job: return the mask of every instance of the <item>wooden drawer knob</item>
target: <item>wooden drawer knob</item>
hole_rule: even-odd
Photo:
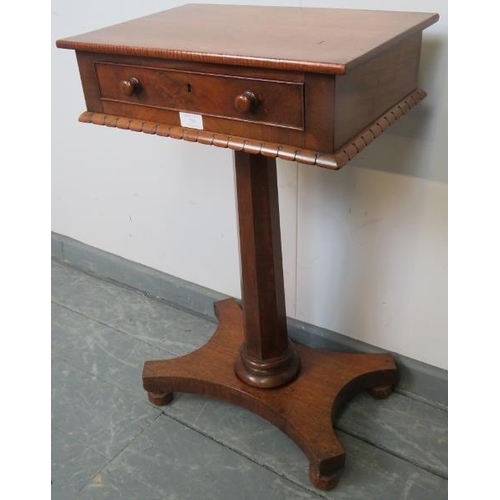
[[[131,78],[121,81],[119,85],[121,91],[123,95],[127,96],[131,96],[139,93],[141,89],[141,85],[138,79],[134,77],[131,77]]]
[[[256,109],[259,103],[259,101],[255,94],[249,91],[246,91],[236,97],[234,101],[234,105],[237,111],[244,113],[252,111]]]

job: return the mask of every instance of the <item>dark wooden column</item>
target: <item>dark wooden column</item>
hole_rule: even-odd
[[[287,330],[282,261],[276,162],[275,158],[235,151],[235,172],[238,209],[241,267],[241,274],[245,340],[235,365],[236,373],[240,379],[253,386],[265,388],[277,387],[286,384],[296,377],[300,368],[300,361],[288,337]]]

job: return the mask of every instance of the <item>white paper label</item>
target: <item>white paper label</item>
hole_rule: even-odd
[[[203,130],[203,120],[202,115],[187,113],[183,112],[179,112],[180,121],[181,127],[191,128],[201,130]]]

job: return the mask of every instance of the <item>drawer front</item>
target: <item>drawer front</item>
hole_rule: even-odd
[[[300,82],[291,82],[197,72],[102,62],[95,62],[95,67],[101,99],[105,101],[112,101],[168,110],[190,112],[208,116],[225,118],[238,121],[260,123],[287,129],[304,130],[304,84]]]

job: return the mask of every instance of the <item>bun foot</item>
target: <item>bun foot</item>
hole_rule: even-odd
[[[309,478],[312,485],[321,490],[329,490],[335,487],[338,482],[339,478],[339,471],[332,472],[328,474],[324,474],[320,473],[315,465],[311,464],[309,468]]]
[[[378,399],[384,399],[388,397],[393,391],[393,385],[385,385],[381,386],[377,386],[373,387],[367,389],[368,394],[370,394],[373,398]]]
[[[154,405],[159,406],[163,406],[167,405],[172,401],[173,397],[173,393],[164,393],[160,394],[149,392],[148,393],[148,398],[150,402]]]

